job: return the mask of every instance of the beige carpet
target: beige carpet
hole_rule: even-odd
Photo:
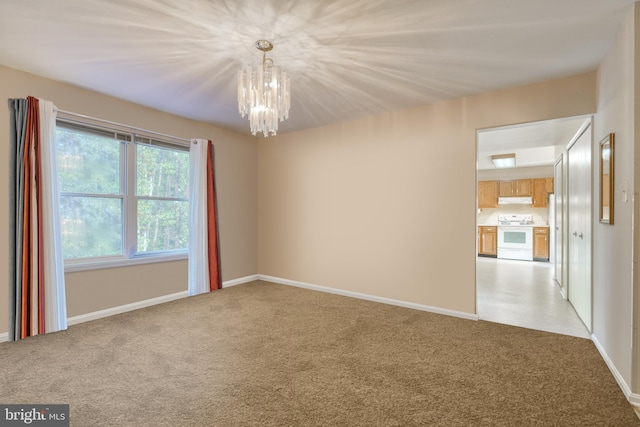
[[[71,327],[68,331],[31,338],[20,342],[0,344],[0,403],[70,403],[72,426],[547,426],[640,426],[640,422],[590,340],[483,322],[477,322],[263,282],[255,282],[196,297],[188,298]]]

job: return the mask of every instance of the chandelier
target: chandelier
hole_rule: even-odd
[[[288,74],[274,65],[272,59],[266,57],[266,53],[273,49],[273,44],[266,40],[258,40],[255,44],[256,48],[263,52],[262,64],[255,70],[248,66],[238,71],[238,99],[239,111],[242,117],[249,116],[250,128],[253,135],[261,131],[265,137],[276,134],[278,127],[278,122],[288,119],[290,104],[290,80]]]

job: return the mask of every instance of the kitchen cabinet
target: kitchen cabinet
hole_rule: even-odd
[[[532,196],[532,179],[517,179],[519,180],[499,181],[499,197],[517,197]]]
[[[554,178],[537,178],[532,180],[532,207],[537,208],[542,208],[547,207],[548,194],[554,192]]]
[[[479,181],[478,184],[478,208],[498,208],[498,181]]]
[[[478,255],[487,256],[497,256],[497,226],[478,226]]]
[[[534,260],[540,260],[549,261],[549,227],[533,227],[533,256]]]

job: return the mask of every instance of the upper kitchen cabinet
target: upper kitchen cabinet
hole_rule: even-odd
[[[499,197],[515,197],[532,196],[532,179],[517,179],[519,180],[499,181]]]
[[[537,178],[532,180],[533,191],[532,192],[532,207],[537,208],[542,208],[547,207],[548,194],[553,193],[554,189],[554,178]]]
[[[478,208],[498,208],[498,181],[478,181]]]

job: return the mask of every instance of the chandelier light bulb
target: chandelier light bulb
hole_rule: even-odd
[[[255,70],[249,65],[238,71],[238,98],[239,112],[242,117],[249,116],[250,128],[253,135],[261,131],[265,138],[271,135],[276,135],[278,128],[278,122],[288,119],[290,104],[290,79],[287,72],[274,65],[273,60],[266,57],[266,52],[273,50],[273,44],[266,40],[257,40],[255,45],[257,49],[263,52],[262,62]]]

